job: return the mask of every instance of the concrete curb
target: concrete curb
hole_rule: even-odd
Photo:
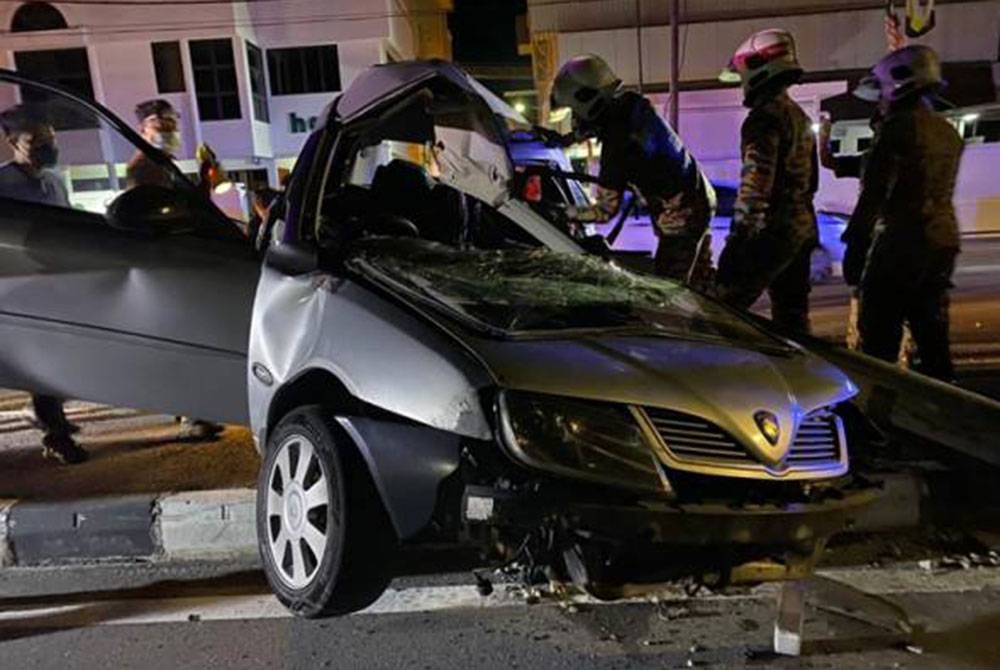
[[[196,559],[229,560],[256,558],[255,491],[251,489],[220,490],[123,496],[62,501],[38,502],[10,500],[0,501],[0,567],[19,567],[114,560],[160,562],[183,561]]]
[[[0,567],[25,567],[103,561],[181,562],[195,560],[255,562],[259,561],[256,534],[256,495],[254,489],[223,489],[215,490],[139,495],[45,502],[0,500]],[[893,474],[878,478],[884,481],[884,492],[879,501],[859,516],[851,529],[856,532],[875,532],[916,527],[920,524],[927,499],[927,488],[922,478],[914,474]]]

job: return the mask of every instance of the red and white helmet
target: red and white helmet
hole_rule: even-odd
[[[745,95],[745,102],[749,104],[760,89],[773,82],[780,81],[787,84],[796,83],[804,71],[798,61],[794,38],[788,31],[777,29],[770,29],[754,33],[737,48],[729,64],[720,76],[723,81],[740,81]]]
[[[944,86],[940,62],[937,54],[932,48],[922,45],[911,45],[889,53],[876,64],[868,75],[861,80],[853,92],[856,97],[871,102],[883,101],[890,103],[896,102],[910,96],[936,92]]]

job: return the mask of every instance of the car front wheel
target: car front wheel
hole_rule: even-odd
[[[318,406],[300,408],[286,415],[272,431],[258,482],[257,509],[258,543],[267,579],[277,598],[296,615],[312,618],[353,612],[370,604],[383,592],[389,581],[389,566],[394,538],[388,516],[360,454],[331,418]]]

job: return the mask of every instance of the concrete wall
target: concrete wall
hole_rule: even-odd
[[[686,145],[699,162],[710,179],[717,182],[739,182],[741,167],[740,144],[740,129],[748,111],[742,104],[742,95],[738,89],[716,89],[700,91],[685,91],[680,94],[680,134]],[[793,87],[790,91],[794,98],[814,121],[818,121],[821,99],[845,92],[848,83],[842,81],[807,84]],[[820,182],[820,190],[817,196],[817,206],[827,209],[842,210],[853,205],[857,190],[857,185],[845,184],[824,170]],[[667,119],[669,98],[665,93],[648,96],[660,114]]]

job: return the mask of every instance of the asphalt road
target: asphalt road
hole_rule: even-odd
[[[857,668],[992,668],[1000,654],[1000,568],[930,573],[910,565],[891,570],[862,568],[829,571],[810,582],[802,657],[779,657],[770,652],[777,589],[770,586],[722,596],[670,593],[658,598],[611,604],[546,600],[529,606],[519,590],[502,587],[487,600],[475,595],[471,585],[441,586],[418,580],[396,585],[387,604],[359,614],[322,621],[293,620],[265,591],[258,575],[251,573],[221,579],[205,566],[193,566],[184,574],[160,575],[164,579],[190,578],[202,573],[212,581],[154,586],[142,590],[34,600],[0,600],[0,665],[5,668],[294,668],[681,668],[692,667]],[[96,571],[82,569],[27,571],[4,577],[0,589],[72,579],[80,589],[155,580],[159,569],[152,565]]]

